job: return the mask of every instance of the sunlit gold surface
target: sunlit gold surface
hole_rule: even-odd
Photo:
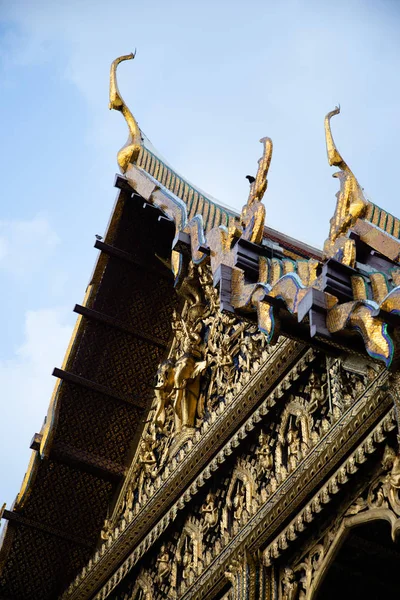
[[[118,88],[116,71],[119,64],[123,61],[133,59],[136,55],[132,53],[130,54],[121,56],[114,60],[111,66],[110,75],[110,85],[109,108],[120,111],[123,115],[127,123],[129,131],[129,137],[124,147],[119,151],[117,159],[121,172],[125,173],[130,162],[135,162],[138,158],[141,146],[141,135],[139,127],[136,120],[122,98]]]
[[[389,367],[392,359],[393,351],[393,345],[387,334],[387,327],[384,321],[375,315],[375,311],[374,307],[358,302],[350,302],[336,306],[329,311],[327,317],[327,325],[329,330],[333,333],[346,329],[353,329],[360,332],[363,337],[366,347],[366,349],[370,356],[384,360],[385,364]]]
[[[263,236],[265,217],[265,208],[262,202],[267,186],[267,177],[272,157],[273,146],[271,138],[265,137],[260,140],[264,147],[263,155],[258,162],[258,170],[255,180],[251,185],[247,204],[243,207],[241,215],[241,225],[243,229],[243,238],[255,243],[261,243]]]
[[[345,237],[348,230],[355,222],[365,214],[367,207],[367,202],[364,197],[362,190],[357,180],[338,150],[333,139],[330,122],[331,117],[340,113],[340,108],[336,107],[335,109],[327,114],[325,118],[325,130],[328,159],[330,166],[337,166],[341,170],[332,176],[339,178],[340,184],[340,189],[337,195],[337,203],[335,213],[331,220],[329,236],[324,245],[324,252],[327,257],[334,257],[345,264],[354,266],[355,256],[354,242]]]

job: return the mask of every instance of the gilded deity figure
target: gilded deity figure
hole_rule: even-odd
[[[232,500],[232,504],[233,512],[234,519],[240,523],[243,515],[244,508],[244,492],[242,482],[238,481],[235,494]]]
[[[189,333],[186,329],[184,335],[183,352],[176,360],[170,359],[163,362],[157,372],[155,391],[157,403],[154,419],[156,426],[162,429],[164,425],[166,417],[165,411],[167,406],[171,405],[174,411],[175,429],[175,435],[188,428],[194,428],[199,407],[198,403],[200,395],[200,377],[207,365],[201,354],[195,347],[193,336],[198,334]]]
[[[256,449],[257,463],[257,471],[259,475],[269,475],[272,469],[273,465],[273,459],[270,447],[269,448],[268,442],[269,440],[267,435],[261,430],[259,437],[259,444]]]
[[[184,551],[181,559],[182,571],[182,580],[188,580],[193,566],[193,551],[191,543],[187,540],[185,544]]]
[[[309,394],[308,410],[309,414],[315,413],[316,409],[324,403],[325,399],[325,392],[324,388],[326,387],[326,375],[319,376],[315,371],[312,371],[310,375],[308,384],[305,388],[305,392]]]
[[[218,522],[218,510],[215,504],[215,498],[212,493],[208,493],[206,498],[206,502],[202,505],[201,509],[201,513],[203,514],[204,523],[203,524],[203,533],[205,533],[211,528],[215,527]]]
[[[382,462],[383,468],[388,471],[383,480],[383,491],[389,502],[390,506],[397,516],[400,516],[400,500],[399,496],[400,484],[400,456],[391,448],[386,446]]]
[[[162,545],[159,557],[157,559],[157,576],[159,583],[163,583],[166,578],[167,578],[171,571],[170,558],[165,545]]]
[[[301,442],[298,430],[292,425],[287,432],[288,456],[288,465],[290,469],[294,469],[297,465],[301,457]]]
[[[138,481],[138,499],[141,501],[145,486],[145,482],[150,478],[154,478],[157,473],[157,461],[153,449],[154,445],[154,441],[149,435],[141,439],[138,461],[140,471]]]

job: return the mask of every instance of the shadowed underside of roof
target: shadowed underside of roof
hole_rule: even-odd
[[[93,554],[112,499],[122,483],[147,413],[147,404],[152,392],[154,376],[169,344],[172,313],[178,306],[172,273],[156,258],[170,251],[173,229],[160,211],[148,205],[130,190],[120,189],[105,240],[95,242],[100,254],[83,304],[74,307],[79,316],[62,369],[55,370],[58,381],[49,409],[45,426],[34,438],[32,444],[32,459],[20,492],[13,506],[4,512],[2,543],[0,550],[0,597],[9,600],[53,599],[60,593]]]

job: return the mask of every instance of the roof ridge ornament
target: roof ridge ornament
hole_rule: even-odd
[[[325,116],[325,134],[329,166],[336,166],[341,170],[333,174],[333,177],[337,177],[340,182],[340,189],[336,195],[337,201],[335,212],[330,221],[330,227],[329,236],[324,245],[324,252],[325,258],[329,258],[333,257],[340,262],[354,267],[355,259],[355,248],[354,241],[349,239],[346,235],[348,231],[356,222],[360,218],[364,216],[368,203],[365,198],[362,189],[353,173],[338,150],[334,141],[332,134],[330,121],[332,117],[340,113],[340,106],[337,106]]]
[[[264,144],[263,155],[258,162],[258,169],[257,174],[253,182],[251,183],[249,195],[246,205],[243,206],[241,213],[240,220],[243,231],[242,237],[256,244],[260,244],[262,242],[266,212],[262,200],[268,185],[267,177],[272,157],[273,145],[272,140],[268,137],[262,137],[259,142]]]
[[[136,120],[127,106],[119,91],[116,72],[118,64],[124,61],[134,59],[136,55],[136,48],[135,52],[128,55],[124,55],[117,58],[112,62],[110,72],[109,109],[119,110],[123,115],[129,128],[129,136],[127,142],[118,152],[117,159],[121,172],[125,173],[130,163],[137,161],[141,147],[142,138],[140,129]]]

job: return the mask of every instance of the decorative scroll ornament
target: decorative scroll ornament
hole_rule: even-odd
[[[340,171],[332,175],[340,180],[340,189],[337,195],[337,204],[335,213],[331,220],[329,236],[325,243],[324,248],[325,259],[333,257],[340,262],[350,266],[354,266],[355,260],[355,242],[349,239],[346,235],[349,229],[355,225],[356,221],[364,216],[368,204],[364,197],[362,190],[356,178],[351,170],[343,159],[336,146],[332,135],[330,121],[331,117],[340,113],[340,107],[336,107],[335,109],[327,114],[325,118],[325,130],[328,159],[329,165],[339,167]]]
[[[295,560],[293,566],[285,565],[280,571],[279,600],[311,600],[317,597],[319,588],[338,551],[350,530],[364,524],[378,520],[385,520],[390,524],[392,541],[396,542],[399,536],[400,528],[400,503],[399,499],[400,481],[400,457],[391,447],[386,446],[382,460],[382,472],[363,492],[340,517],[336,516],[321,538],[315,538],[307,544],[307,550],[300,559]]]
[[[400,458],[393,448],[386,446],[382,461],[382,466],[384,474],[375,479],[364,495],[357,499],[355,503],[348,509],[347,514],[349,516],[358,514],[364,511],[373,511],[369,514],[373,515],[375,510],[379,511],[379,518],[387,518],[392,525],[392,536],[394,541],[399,534],[400,526]],[[390,519],[383,509],[388,509],[392,511],[396,517]]]
[[[124,55],[117,58],[112,62],[110,73],[110,85],[109,108],[120,111],[123,115],[127,123],[129,130],[129,136],[127,141],[123,148],[118,152],[117,159],[121,172],[125,173],[130,163],[137,161],[141,147],[141,134],[140,129],[136,120],[122,98],[118,88],[116,71],[119,64],[123,61],[134,59],[136,52],[128,55]]]

